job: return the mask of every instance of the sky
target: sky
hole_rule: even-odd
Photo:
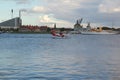
[[[62,27],[73,28],[75,23],[76,23],[76,20],[83,18],[82,25],[86,26],[88,22],[90,22],[92,27],[108,26],[109,27],[120,28],[120,1],[118,0],[0,0],[0,14],[1,14],[0,18],[0,22],[10,19],[13,17],[17,17],[19,16],[19,11],[21,12],[22,24],[25,25],[45,25],[53,27],[53,24],[56,23],[57,25],[57,27]],[[13,16],[11,11],[13,8]]]

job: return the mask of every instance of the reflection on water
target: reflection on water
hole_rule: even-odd
[[[120,57],[119,59],[120,53],[120,35],[70,35],[70,39],[53,39],[52,40],[51,35],[45,34],[1,34],[0,37],[0,80],[120,80]]]

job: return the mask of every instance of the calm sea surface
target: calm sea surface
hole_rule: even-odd
[[[52,40],[51,35],[47,34],[0,34],[0,80],[120,80],[120,35],[69,35],[69,39],[53,39]]]

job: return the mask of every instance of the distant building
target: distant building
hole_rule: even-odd
[[[47,32],[48,27],[46,26],[38,26],[26,25],[22,25],[19,30],[21,32]]]
[[[47,32],[48,27],[46,26],[40,26],[40,32]]]
[[[10,28],[16,29],[20,28],[21,24],[22,26],[22,21],[19,17],[15,17],[17,18],[10,19],[0,23],[0,28],[3,29],[12,29]]]

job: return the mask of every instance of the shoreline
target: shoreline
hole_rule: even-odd
[[[50,34],[50,32],[9,32],[7,33],[16,34]]]

